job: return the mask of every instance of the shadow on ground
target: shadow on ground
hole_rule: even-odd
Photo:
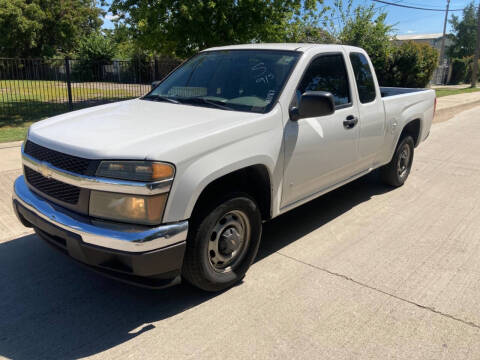
[[[33,234],[0,244],[0,356],[17,359],[48,358],[78,358],[96,354],[116,346],[154,328],[153,323],[176,315],[203,303],[216,295],[201,292],[187,285],[182,285],[160,291],[152,291],[134,287],[106,279],[78,265],[49,247]],[[381,184],[374,173],[265,224],[264,238],[259,252],[258,261],[341,215],[357,205],[389,190]]]

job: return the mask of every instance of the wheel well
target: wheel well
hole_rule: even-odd
[[[263,165],[254,165],[240,169],[225,175],[211,182],[202,192],[197,200],[192,213],[192,216],[204,206],[212,203],[212,199],[218,199],[232,192],[244,192],[254,198],[260,209],[263,221],[271,218],[270,208],[271,206],[271,191],[269,174],[267,168]]]
[[[404,136],[409,135],[413,138],[415,146],[417,146],[420,134],[420,119],[417,119],[410,121],[403,129],[399,139],[402,139]]]

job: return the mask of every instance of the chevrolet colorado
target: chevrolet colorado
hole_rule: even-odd
[[[250,44],[206,49],[185,62],[141,98],[94,107],[57,116],[33,124],[22,147],[23,174],[14,183],[13,205],[20,222],[33,228],[40,237],[71,257],[107,275],[132,283],[158,288],[178,283],[182,278],[201,289],[212,291],[225,289],[242,279],[255,258],[260,243],[262,223],[378,168],[385,182],[394,187],[402,186],[410,174],[415,147],[428,137],[436,102],[434,90],[379,87],[371,61],[364,50],[350,46],[306,44]]]

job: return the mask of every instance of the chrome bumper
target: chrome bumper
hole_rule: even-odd
[[[188,229],[188,221],[181,222],[153,227],[140,226],[116,223],[93,219],[82,215],[78,215],[45,200],[30,190],[27,185],[22,175],[14,183],[13,201],[16,201],[32,212],[36,215],[53,224],[63,229],[79,235],[85,243],[94,245],[106,248],[128,252],[145,252],[155,250],[182,242],[186,240]],[[16,209],[16,205],[14,208],[17,216],[20,217]]]

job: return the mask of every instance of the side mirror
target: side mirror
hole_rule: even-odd
[[[153,90],[156,86],[157,88],[157,85],[161,82],[159,81],[155,81],[151,83],[151,90]]]
[[[290,108],[290,119],[293,121],[297,121],[302,118],[317,117],[334,114],[335,110],[335,104],[333,95],[329,92],[319,91],[306,91],[301,97],[298,106]]]

